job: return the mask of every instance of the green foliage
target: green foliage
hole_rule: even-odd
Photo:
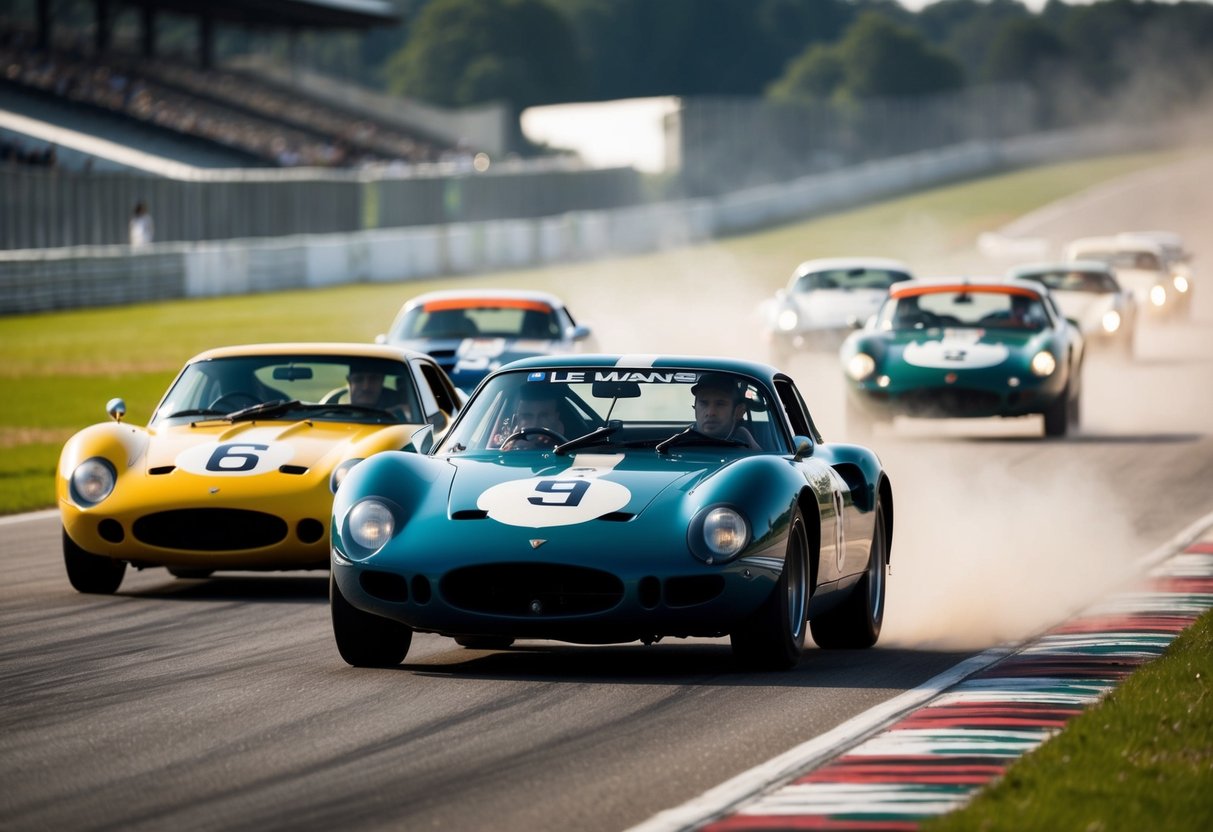
[[[1210,610],[1171,644],[1163,656],[1137,670],[1102,702],[1073,719],[1062,733],[1011,765],[1001,779],[980,794],[965,808],[921,825],[924,832],[942,832],[979,829],[988,832],[1034,829],[1112,832],[1162,828],[1171,832],[1203,832],[1213,827],[1213,639],[1213,614]]]
[[[392,58],[385,70],[390,91],[447,106],[457,107],[498,100],[509,101],[515,108],[576,99],[582,73],[581,62],[567,21],[543,0],[434,0],[420,11],[406,46]]]
[[[1069,51],[1057,33],[1050,26],[1035,18],[1008,22],[1000,28],[990,50],[982,73],[987,80],[999,82],[1014,81],[1044,82],[1051,71],[1055,71],[1069,59]]]

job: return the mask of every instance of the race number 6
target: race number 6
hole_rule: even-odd
[[[260,459],[256,452],[268,450],[269,445],[252,443],[230,443],[217,446],[204,467],[209,471],[224,472],[234,472],[247,471],[255,469]]]

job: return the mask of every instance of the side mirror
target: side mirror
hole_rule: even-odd
[[[575,341],[587,338],[592,334],[592,330],[587,325],[575,325],[570,331],[570,338]]]
[[[387,343],[387,337],[385,333],[381,333],[376,335],[374,339],[374,343],[382,345]]]
[[[794,448],[794,458],[798,461],[804,458],[812,455],[814,448],[812,438],[802,435],[798,435],[793,438]]]
[[[411,437],[402,450],[409,452],[423,454],[429,454],[432,450],[434,446],[434,427],[430,424],[425,424],[414,432]]]
[[[126,413],[126,406],[124,400],[120,398],[113,398],[106,403],[106,411],[110,418],[117,422],[121,422]]]

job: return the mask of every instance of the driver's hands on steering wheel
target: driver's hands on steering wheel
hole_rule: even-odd
[[[552,429],[537,426],[522,428],[512,433],[504,439],[499,447],[501,451],[524,450],[540,450],[554,447],[567,441],[565,437]]]

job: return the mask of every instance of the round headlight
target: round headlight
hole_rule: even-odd
[[[875,361],[869,354],[860,352],[854,355],[847,363],[846,370],[848,375],[855,381],[862,381],[873,373],[876,366]]]
[[[794,309],[786,308],[779,312],[776,323],[779,330],[784,331],[790,331],[796,328],[798,324],[798,314]]]
[[[1176,274],[1173,278],[1173,284],[1176,291],[1182,294],[1187,292],[1189,288],[1189,283],[1186,277],[1181,274]]]
[[[1112,333],[1119,329],[1121,322],[1121,315],[1115,310],[1108,310],[1102,317],[1101,322],[1103,330],[1107,333]]]
[[[355,458],[343,462],[335,468],[330,478],[330,490],[335,493],[351,469],[363,459]]]
[[[378,501],[371,499],[359,503],[352,508],[348,516],[347,525],[351,539],[359,546],[371,552],[376,552],[389,541],[395,530],[395,519],[389,507]]]
[[[1162,306],[1166,303],[1167,296],[1165,287],[1161,285],[1154,285],[1150,291],[1150,301],[1155,306]]]
[[[747,520],[736,510],[726,507],[719,507],[709,511],[704,520],[703,533],[706,546],[713,556],[723,559],[732,558],[744,548],[748,541],[749,532]]]
[[[107,460],[100,458],[91,458],[78,465],[71,475],[71,495],[76,502],[86,507],[95,505],[110,496],[116,483],[116,475],[113,467]]]
[[[1050,375],[1055,371],[1057,362],[1054,356],[1049,351],[1040,351],[1032,358],[1031,365],[1031,370],[1036,376],[1045,377]]]

